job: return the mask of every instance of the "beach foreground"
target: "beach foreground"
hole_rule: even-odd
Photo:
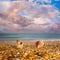
[[[18,48],[16,47],[17,43],[15,41],[13,42],[0,42],[0,60],[60,60],[60,41],[47,41],[45,42],[44,40],[44,46],[38,48],[34,46],[34,43],[36,42],[29,42],[25,41],[27,42],[22,42],[23,44],[23,48]]]

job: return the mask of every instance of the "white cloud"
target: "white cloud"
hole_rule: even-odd
[[[8,9],[10,7],[11,3],[7,1],[2,1],[4,2],[0,2],[0,6],[2,6],[0,8],[3,8],[1,9],[0,10],[6,11],[6,9]]]
[[[50,19],[42,17],[38,18],[34,18],[34,19],[33,23],[38,24],[42,24],[51,23]]]
[[[42,1],[51,3],[51,0],[42,0]]]

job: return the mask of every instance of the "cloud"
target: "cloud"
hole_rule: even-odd
[[[3,3],[0,2],[1,3],[0,6],[3,6],[1,7],[0,8],[3,8],[1,9],[0,10],[0,32],[6,32],[7,33],[11,32],[14,33],[12,32],[17,33],[52,33],[55,32],[53,33],[58,32],[56,33],[60,32],[60,23],[57,22],[60,22],[60,13],[54,6],[50,5],[51,4],[45,5],[43,4],[39,6],[31,1],[32,0],[28,0],[31,2],[25,2],[25,0],[21,1],[17,1],[11,2],[1,2]],[[50,0],[42,0],[45,2],[50,2]]]
[[[0,2],[0,11],[5,11],[9,8],[11,3],[7,1],[2,1],[4,2]]]
[[[37,7],[34,5],[28,5],[28,8],[26,8],[21,12],[23,12],[22,15],[24,12],[24,17],[30,18],[30,19],[34,17],[48,17],[52,19],[55,18],[59,13],[60,15],[60,13],[54,6],[50,5],[41,5],[38,7],[37,5]]]
[[[50,19],[42,17],[38,18],[34,18],[34,19],[33,23],[38,24],[42,24],[51,23]]]

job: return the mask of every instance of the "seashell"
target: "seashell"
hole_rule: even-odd
[[[25,58],[28,54],[27,51],[24,55]]]
[[[21,60],[18,58],[13,58],[13,60]]]
[[[19,41],[17,41],[17,48],[18,48],[22,49],[23,47],[23,43]]]
[[[16,54],[21,54],[19,52]]]
[[[39,44],[39,41],[36,41],[35,44],[36,49],[37,48]]]
[[[42,39],[39,43],[38,48],[45,46],[44,45],[44,41]]]
[[[35,43],[35,47],[38,48],[43,47],[44,43],[42,39],[41,41],[36,41]]]

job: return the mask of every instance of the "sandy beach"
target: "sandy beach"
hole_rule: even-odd
[[[0,0],[0,60],[60,60],[60,0]]]
[[[0,42],[0,60],[60,60],[60,41],[44,41],[44,45],[43,46],[38,48],[34,46],[35,42],[36,41],[28,42],[29,41],[22,42],[23,44],[23,48],[17,48],[16,45],[17,45],[16,41],[12,42]]]

